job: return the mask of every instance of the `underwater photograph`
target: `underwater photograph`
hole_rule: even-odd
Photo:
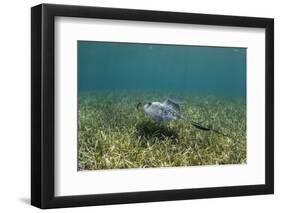
[[[246,85],[247,49],[238,47],[222,47],[161,44],[131,43],[91,41],[77,41],[78,103],[78,122],[77,126],[78,130],[78,171],[94,170],[142,168],[202,166],[211,165],[215,166],[247,163],[246,95],[247,91]]]

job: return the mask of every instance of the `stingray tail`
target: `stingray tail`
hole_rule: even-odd
[[[225,134],[222,132],[218,130],[203,126],[200,124],[193,121],[189,121],[192,126],[198,129],[205,131],[211,131],[217,134],[221,135],[225,137],[227,137],[231,139],[235,139],[234,138],[226,134]]]
[[[207,127],[201,125],[201,124],[191,121],[190,120],[190,124],[194,127],[201,130],[206,131],[211,131],[211,129]]]

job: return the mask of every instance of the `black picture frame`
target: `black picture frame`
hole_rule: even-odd
[[[45,209],[52,208],[114,204],[148,202],[189,199],[227,197],[228,196],[240,196],[266,194],[270,194],[274,193],[274,20],[270,18],[264,18],[233,16],[201,14],[172,12],[139,10],[106,8],[98,7],[74,6],[46,4],[42,4],[31,8],[31,124],[31,204],[37,207]],[[54,194],[55,185],[54,156],[55,109],[54,66],[54,21],[57,16],[110,19],[170,23],[196,24],[205,25],[230,26],[258,28],[264,28],[266,33],[266,40],[265,57],[266,113],[265,162],[265,184],[259,185],[231,186],[208,188],[186,189],[121,193],[65,196],[57,197]]]

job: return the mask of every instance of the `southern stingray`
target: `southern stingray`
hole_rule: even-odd
[[[179,103],[175,101],[168,99],[167,99],[163,102],[150,102],[143,105],[143,110],[146,115],[152,119],[155,123],[160,124],[167,121],[182,119],[186,121],[192,125],[194,127],[203,131],[211,131],[218,134],[231,138],[231,137],[215,129],[208,127],[204,126],[197,122],[195,122],[182,116]],[[142,105],[140,102],[137,106],[138,110],[139,110]]]

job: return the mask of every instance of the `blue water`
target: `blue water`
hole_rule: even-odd
[[[78,85],[79,93],[97,91],[167,91],[192,93],[193,94],[215,95],[231,97],[246,97],[246,48],[214,47],[179,45],[146,44],[128,43],[106,42],[83,41],[78,41]]]

